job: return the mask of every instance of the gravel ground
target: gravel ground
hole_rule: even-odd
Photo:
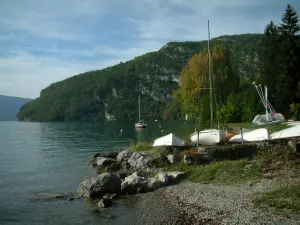
[[[264,179],[257,182],[248,183],[240,186],[231,186],[211,184],[192,183],[188,182],[162,188],[153,192],[131,196],[127,199],[135,204],[127,203],[132,206],[131,212],[116,220],[112,224],[156,225],[163,224],[209,224],[213,225],[220,224],[224,225],[263,224],[277,225],[286,224],[300,224],[300,215],[293,215],[285,216],[274,213],[274,210],[268,209],[262,210],[254,207],[251,201],[254,197],[264,192],[272,190],[289,183],[294,183],[296,179],[292,180],[281,178],[280,180],[274,179]]]
[[[197,224],[201,224],[202,220],[207,222],[204,224],[300,224],[300,215],[290,215],[287,217],[272,213],[272,210],[262,210],[255,208],[251,201],[255,195],[274,189],[281,185],[285,185],[290,181],[268,180],[266,179],[254,184],[248,184],[238,187],[208,184],[192,183],[184,183],[164,188],[159,191],[175,208],[179,208],[184,212],[196,218]]]

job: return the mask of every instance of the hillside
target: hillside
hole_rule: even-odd
[[[31,100],[31,99],[15,97],[0,95],[0,121],[7,121],[16,120],[16,116],[20,109],[22,105],[23,105],[29,101]]]
[[[137,95],[141,94],[141,115],[143,119],[165,118],[167,111],[172,113],[168,116],[172,118],[178,117],[176,106],[172,105],[172,94],[175,89],[179,87],[178,80],[179,75],[182,68],[194,54],[198,53],[207,46],[207,41],[199,42],[171,42],[162,47],[159,51],[145,54],[127,62],[100,70],[83,73],[53,84],[41,91],[40,97],[24,105],[21,109],[18,115],[18,120],[35,121],[63,121],[86,120],[90,121],[105,120],[136,120],[138,114]],[[212,39],[212,46],[222,43],[230,49],[230,57],[233,69],[241,76],[246,76],[251,80],[258,72],[258,57],[259,45],[262,35],[258,34],[245,34],[241,35],[223,36]]]

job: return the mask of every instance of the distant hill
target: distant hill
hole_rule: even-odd
[[[35,121],[67,121],[86,120],[90,121],[105,120],[136,120],[138,116],[138,104],[137,99],[139,94],[141,97],[141,117],[144,119],[155,119],[164,118],[171,107],[172,109],[173,91],[179,87],[178,79],[181,69],[191,58],[195,54],[199,52],[207,47],[207,41],[193,42],[171,42],[165,45],[158,51],[145,54],[127,62],[121,62],[117,65],[100,70],[92,71],[77,75],[62,81],[51,84],[50,86],[41,91],[40,97],[26,104],[22,107],[18,116],[18,120]],[[242,77],[247,77],[251,80],[257,75],[259,66],[258,55],[262,34],[244,34],[240,35],[227,35],[212,39],[211,45],[224,44],[229,48],[231,65],[234,71]],[[171,110],[176,112],[176,108]]]
[[[21,106],[30,101],[31,101],[31,99],[16,97],[0,95],[0,121],[9,121],[16,120],[16,116],[19,111],[21,107]]]

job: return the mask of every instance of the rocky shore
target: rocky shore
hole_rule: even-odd
[[[289,183],[293,184],[300,181],[297,177],[290,180],[289,176],[270,179],[266,178],[260,179],[256,182],[250,181],[240,185],[231,186],[227,185],[207,183],[178,182],[185,177],[185,173],[179,171],[165,172],[162,169],[163,166],[180,163],[189,165],[194,164],[204,164],[210,162],[218,158],[217,153],[213,156],[207,153],[205,149],[201,149],[202,154],[185,154],[180,156],[176,151],[171,153],[165,151],[157,153],[133,152],[130,148],[119,152],[97,153],[89,162],[89,166],[102,168],[103,172],[95,177],[89,178],[80,183],[77,193],[80,196],[98,201],[98,210],[102,208],[110,207],[118,196],[123,196],[134,195],[133,197],[138,198],[138,205],[136,208],[136,215],[134,220],[123,224],[300,224],[300,217],[296,214],[291,213],[284,215],[276,213],[269,208],[262,209],[258,208],[254,205],[252,200],[257,196],[268,191],[277,189]],[[221,152],[222,157],[229,157],[227,149],[225,154]],[[234,158],[238,152],[232,151]]]

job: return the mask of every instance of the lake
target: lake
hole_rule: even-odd
[[[0,224],[117,224],[130,224],[135,216],[135,205],[127,199],[118,200],[118,204],[104,213],[92,213],[97,203],[80,200],[69,201],[60,199],[42,199],[36,198],[36,194],[54,192],[69,194],[75,193],[80,182],[88,177],[96,175],[96,169],[88,168],[88,160],[98,151],[111,151],[126,147],[131,143],[138,142],[149,142],[161,136],[172,133],[186,139],[193,129],[193,124],[181,121],[162,121],[152,122],[146,121],[148,125],[146,129],[139,131],[135,130],[133,122],[112,122],[98,123],[94,122],[58,123],[0,122]],[[115,219],[108,219],[106,215],[114,214]]]

